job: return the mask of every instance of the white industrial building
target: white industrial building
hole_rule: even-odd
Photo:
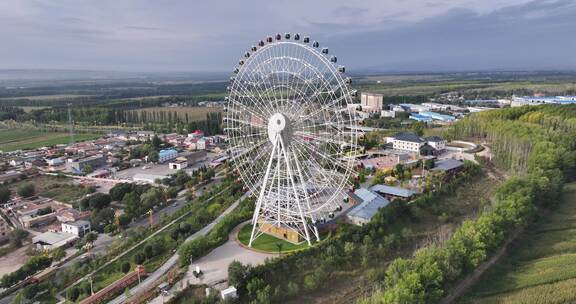
[[[426,145],[431,147],[436,151],[443,151],[446,147],[446,141],[440,137],[434,136],[423,138],[413,133],[405,132],[400,132],[391,137],[387,137],[386,140],[387,144],[391,144],[393,149],[397,150],[406,151],[417,153],[420,153],[422,148]]]
[[[62,232],[75,235],[75,236],[82,237],[91,231],[91,226],[89,221],[81,220],[73,222],[66,222],[61,224],[62,228]]]

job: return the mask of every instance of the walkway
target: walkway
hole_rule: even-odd
[[[227,280],[228,276],[228,267],[231,262],[238,261],[244,264],[258,265],[263,263],[267,259],[278,255],[274,254],[269,254],[252,251],[240,246],[236,240],[238,231],[246,223],[242,223],[233,229],[230,234],[227,242],[213,250],[205,256],[192,263],[187,272],[180,282],[174,285],[169,291],[170,295],[164,297],[165,302],[175,294],[179,292],[189,285],[193,284],[197,285],[201,284],[205,284],[209,286],[213,286]],[[192,273],[198,265],[203,273],[202,278],[196,278]],[[162,303],[162,295],[149,302],[157,304]]]
[[[147,290],[163,275],[168,272],[169,269],[176,265],[179,259],[179,254],[177,250],[173,256],[168,259],[162,266],[152,273],[140,284],[130,289],[130,294],[136,295]],[[220,222],[225,216],[233,211],[239,204],[243,200],[250,195],[250,192],[247,192],[229,207],[212,222],[194,234],[187,238],[185,242],[188,242],[197,238],[208,234],[216,224]],[[108,303],[114,304],[118,304],[122,303],[127,299],[123,293],[113,300]]]

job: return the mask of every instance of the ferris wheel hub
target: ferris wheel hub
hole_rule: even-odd
[[[285,143],[289,139],[290,135],[290,122],[288,118],[284,114],[280,113],[275,113],[269,118],[268,125],[268,132],[269,140],[274,143],[277,135],[280,135]]]

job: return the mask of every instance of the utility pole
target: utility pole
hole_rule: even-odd
[[[69,103],[67,104],[68,110],[69,125],[70,139],[70,144],[68,145],[73,146],[74,144],[73,122],[72,120],[71,103]]]

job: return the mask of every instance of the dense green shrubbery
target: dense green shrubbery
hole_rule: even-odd
[[[308,249],[292,253],[276,259],[269,260],[265,264],[251,268],[243,279],[239,281],[237,287],[243,300],[255,300],[259,302],[280,301],[290,297],[297,296],[299,290],[311,291],[318,288],[324,287],[332,273],[341,270],[354,270],[360,267],[365,268],[381,261],[392,251],[398,249],[401,240],[410,237],[410,231],[404,231],[398,234],[390,233],[390,229],[401,216],[408,215],[418,206],[431,205],[444,195],[453,192],[456,187],[468,181],[473,177],[481,172],[480,168],[473,163],[467,161],[464,169],[447,181],[438,181],[433,192],[417,199],[409,207],[405,202],[397,200],[392,201],[387,207],[380,210],[367,225],[360,227],[348,225],[339,225],[338,230],[335,235]],[[374,276],[380,275],[374,272]]]
[[[452,131],[456,137],[471,136],[487,139],[493,145],[496,158],[501,166],[522,174],[520,177],[513,177],[500,186],[495,195],[492,210],[482,214],[475,220],[466,221],[443,246],[433,246],[419,250],[412,259],[396,259],[388,268],[386,272],[384,290],[376,293],[370,298],[360,301],[364,303],[433,303],[439,301],[451,287],[466,275],[470,273],[502,245],[511,233],[524,226],[535,217],[537,208],[556,200],[561,192],[564,179],[574,177],[575,164],[576,137],[574,119],[576,115],[576,107],[528,107],[486,112],[464,120],[456,125]]]
[[[218,224],[214,226],[210,233],[206,236],[200,237],[184,244],[180,249],[180,262],[182,265],[186,265],[190,263],[191,258],[197,258],[202,256],[211,250],[219,246],[228,240],[228,236],[232,229],[241,223],[249,219],[252,215],[254,208],[254,199],[246,199],[231,213],[225,216]]]

